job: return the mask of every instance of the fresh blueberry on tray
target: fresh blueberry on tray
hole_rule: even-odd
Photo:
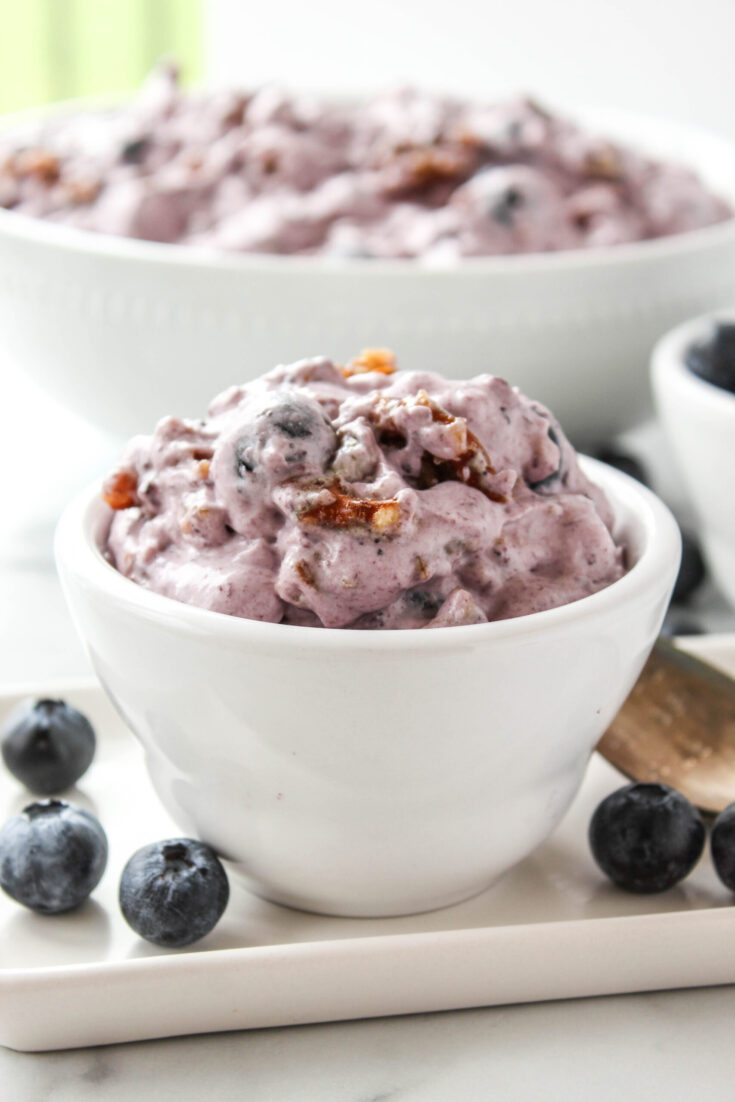
[[[682,530],[682,555],[680,567],[673,593],[672,600],[676,603],[685,603],[701,585],[704,580],[706,572],[704,563],[698,541],[691,533]]]
[[[138,935],[157,945],[172,948],[183,947],[203,937],[211,931],[224,913],[229,897],[229,884],[225,870],[214,852],[208,845],[192,839],[179,838],[152,843],[141,848],[130,858],[122,873],[119,892],[120,907],[127,922]]]
[[[94,730],[84,715],[61,700],[42,699],[11,715],[1,734],[2,756],[9,771],[33,792],[42,795],[49,795],[63,791],[71,786],[86,772],[94,757],[96,742]]]
[[[722,811],[713,824],[710,841],[712,858],[715,869],[720,879],[731,891],[735,892],[735,803],[732,803]]]
[[[690,370],[705,381],[728,391],[735,392],[735,323],[723,323],[717,325],[712,335],[707,340],[695,343],[686,352],[685,361]]]
[[[648,475],[642,463],[636,458],[628,453],[619,450],[612,446],[605,445],[599,448],[594,455],[597,459],[629,475],[645,485],[649,485]]]
[[[41,914],[58,914],[75,908],[85,901],[100,881],[107,863],[108,849],[106,834],[97,819],[84,809],[57,799],[52,799],[31,804],[6,822],[0,831],[0,885],[6,893],[19,903]]]
[[[697,811],[684,796],[665,785],[636,783],[625,786],[614,792],[601,802],[590,821],[589,840],[592,853],[601,870],[618,886],[632,892],[651,893],[664,891],[680,881],[692,870],[703,850],[705,839],[704,825]]]

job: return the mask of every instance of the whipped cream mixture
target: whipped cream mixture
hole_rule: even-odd
[[[203,421],[164,418],[151,436],[134,437],[102,493],[113,511],[105,551],[113,566],[135,582],[159,593],[201,607],[254,620],[343,628],[418,628],[471,624],[523,615],[577,600],[614,582],[624,573],[623,552],[611,535],[612,515],[604,495],[581,471],[574,451],[552,414],[501,379],[487,374],[465,381],[447,380],[435,374],[396,371],[392,353],[374,348],[341,369],[323,357],[301,361],[219,394]]]
[[[0,134],[0,207],[101,233],[249,252],[284,254],[323,254],[344,258],[421,258],[430,263],[449,264],[462,257],[607,246],[678,233],[714,224],[731,216],[730,208],[685,167],[660,163],[584,130],[527,98],[482,105],[404,88],[349,107],[293,95],[270,86],[254,91],[183,92],[178,85],[174,68],[157,69],[131,104],[111,112],[49,118],[33,131]]]

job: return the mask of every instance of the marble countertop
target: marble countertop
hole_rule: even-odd
[[[154,1096],[184,1102],[211,1096],[222,1102],[245,1098],[252,1102],[384,1102],[456,1102],[494,1098],[509,1102],[542,1098],[604,1102],[625,1098],[682,1099],[704,1094],[710,1102],[733,1098],[732,1020],[735,1015],[735,986],[519,1006],[183,1038],[66,1052],[27,1054],[0,1049],[0,1098],[9,1102],[79,1102],[102,1098],[107,1102],[129,1102]],[[49,525],[45,519],[69,487],[57,479],[50,487],[40,463],[25,485],[24,499],[46,503],[28,511],[24,526],[0,529],[0,680],[4,684],[75,677],[90,669],[70,622],[49,558]],[[711,630],[726,630],[735,620],[719,604],[716,594],[704,591],[695,610]],[[49,432],[63,438],[58,411],[47,412],[44,440],[35,441],[49,459]],[[108,445],[92,434],[86,440],[94,463],[99,463]],[[70,478],[81,481],[82,464],[78,461]]]
[[[389,1102],[488,1102],[528,1102],[542,1098],[572,1102],[706,1098],[711,1102],[730,1102],[733,1096],[732,1018],[735,1011],[735,988],[587,1000],[194,1037],[61,1053],[23,1054],[0,1050],[0,1090],[8,1102],[131,1102],[150,1098],[194,1102],[210,1096],[220,1102]]]

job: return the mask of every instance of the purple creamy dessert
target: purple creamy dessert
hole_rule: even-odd
[[[486,106],[405,88],[353,106],[321,102],[267,86],[255,91],[182,92],[171,67],[156,71],[131,103],[112,112],[55,117],[26,132],[0,135],[0,207],[102,233],[258,253],[323,254],[347,258],[421,258],[432,263],[450,263],[464,256],[524,253],[603,246],[659,237],[711,225],[732,216],[731,209],[686,168],[656,161],[583,130],[526,98]]]
[[[234,387],[215,398],[204,421],[163,418],[152,435],[133,438],[102,494],[113,510],[105,550],[112,565],[136,583],[182,602],[248,619],[340,628],[415,628],[471,624],[519,616],[572,602],[609,585],[624,573],[623,552],[611,535],[612,513],[603,493],[581,472],[575,453],[552,414],[501,379],[487,374],[465,381],[449,381],[435,374],[397,371],[391,353],[374,348],[341,369],[322,357],[282,366],[244,386]]]

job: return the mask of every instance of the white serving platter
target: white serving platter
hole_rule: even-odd
[[[53,684],[13,687],[0,693],[0,721],[21,697],[61,696],[88,713],[99,734],[98,757],[79,787],[66,796],[98,814],[110,839],[110,864],[100,887],[82,908],[65,916],[43,917],[25,910],[3,895],[0,901],[0,1044],[22,1051],[69,1048],[176,1035],[735,982],[735,899],[716,879],[708,852],[684,884],[659,896],[631,896],[608,884],[594,866],[586,844],[587,824],[597,802],[624,780],[596,755],[577,799],[553,837],[499,882],[477,898],[439,912],[393,919],[339,919],[298,912],[262,901],[234,885],[230,905],[221,923],[206,939],[184,951],[164,951],[139,940],[123,921],[117,906],[117,884],[124,861],[143,843],[179,834],[160,806],[147,780],[140,748],[95,683]],[[735,675],[735,634],[683,639],[681,644]],[[21,809],[33,798],[5,772],[0,778],[0,820]]]

